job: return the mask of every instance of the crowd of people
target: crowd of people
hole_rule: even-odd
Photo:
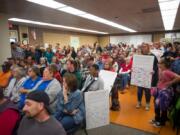
[[[23,135],[42,134],[47,135],[49,134],[64,135],[70,130],[82,124],[85,120],[85,115],[84,92],[100,90],[104,89],[104,83],[102,79],[99,75],[100,70],[105,70],[113,72],[117,72],[117,76],[111,91],[111,111],[120,111],[119,90],[122,95],[130,86],[131,71],[133,72],[133,54],[146,55],[154,56],[154,61],[152,75],[152,80],[151,89],[141,87],[137,86],[137,104],[136,108],[139,109],[142,105],[142,99],[143,91],[145,92],[146,104],[146,111],[150,110],[150,104],[151,96],[154,96],[155,114],[155,118],[150,121],[155,127],[159,127],[165,125],[167,118],[167,112],[173,100],[175,104],[179,98],[180,88],[180,43],[168,43],[166,44],[157,42],[152,44],[144,43],[136,47],[122,43],[115,45],[110,44],[105,47],[101,47],[97,42],[93,46],[87,45],[82,46],[76,50],[72,47],[68,46],[61,47],[61,45],[57,43],[55,47],[49,45],[46,49],[40,46],[20,45],[16,43],[11,43],[12,57],[7,59],[2,66],[2,73],[0,73],[0,128],[0,132],[4,135],[10,135],[14,134]]]

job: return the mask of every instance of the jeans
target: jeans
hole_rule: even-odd
[[[138,98],[138,102],[141,102],[143,93],[143,89],[145,91],[145,95],[146,103],[150,103],[151,96],[150,91],[150,89],[141,87],[138,87],[138,91],[137,94]]]
[[[65,130],[67,131],[74,128],[76,125],[72,116],[68,115],[64,115],[62,119],[60,121]]]
[[[126,74],[121,74],[121,79],[122,77],[121,82],[121,87],[123,91],[126,87],[130,78],[128,73]]]
[[[161,123],[161,125],[165,125],[165,121],[166,122],[168,118],[167,117],[167,111],[161,111],[160,108],[155,108],[155,120]]]

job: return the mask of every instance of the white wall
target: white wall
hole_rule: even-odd
[[[152,41],[152,35],[150,34],[146,35],[135,35],[121,36],[110,36],[110,43],[115,44],[117,44],[121,42],[129,44],[129,45],[134,44],[135,48],[136,47],[143,42],[151,43]]]
[[[180,38],[180,33],[166,33],[165,36],[165,38]]]

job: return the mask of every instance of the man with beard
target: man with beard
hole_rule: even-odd
[[[49,102],[49,98],[47,94],[45,92],[41,91],[34,91],[28,94],[25,103],[25,107],[24,105],[23,111],[25,114],[20,124],[18,131],[18,135],[66,135],[65,131],[62,126],[56,119],[51,116],[50,115]]]

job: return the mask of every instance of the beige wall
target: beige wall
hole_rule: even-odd
[[[31,45],[38,45],[43,46],[43,30],[42,29],[29,27],[28,29],[29,43]],[[31,32],[35,32],[36,35],[36,39],[33,38],[33,33]]]
[[[104,47],[108,45],[110,42],[110,36],[102,36],[104,37],[99,37],[98,40],[100,45]]]
[[[153,34],[153,42],[159,42],[161,38],[164,38],[165,37],[165,33],[156,33],[158,34]]]
[[[20,25],[19,27],[19,31],[20,43],[21,41],[21,44],[24,39],[22,36],[23,33],[27,33],[28,35],[28,26],[24,26]],[[27,39],[29,43],[29,38],[28,38]],[[29,37],[29,34],[28,36]]]
[[[48,43],[54,45],[57,43],[60,43],[61,46],[65,46],[70,45],[71,36],[78,37],[79,37],[79,42],[80,46],[90,44],[88,45],[93,45],[94,43],[98,41],[98,37],[97,36],[87,35],[74,34],[66,33],[59,33],[47,32],[43,32],[43,41],[44,43]]]
[[[4,14],[0,14],[0,19],[1,17],[0,22],[0,65],[6,60],[7,60],[8,57],[11,57],[11,51],[9,37],[8,21],[8,17]]]

